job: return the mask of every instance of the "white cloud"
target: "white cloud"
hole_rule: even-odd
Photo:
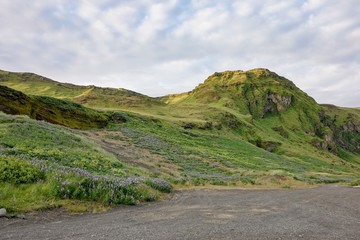
[[[275,0],[247,0],[241,1],[189,0],[179,1],[139,0],[135,1],[59,0],[53,1],[37,0],[26,2],[18,0],[3,0],[0,4],[0,21],[4,23],[0,29],[0,68],[13,71],[29,71],[48,76],[60,81],[126,88],[153,96],[190,90],[215,71],[242,69],[243,70],[259,67],[266,67],[288,78],[311,95],[319,102],[325,102],[347,106],[360,106],[359,86],[360,76],[360,19],[357,8],[357,0],[338,1],[334,0],[281,1]]]

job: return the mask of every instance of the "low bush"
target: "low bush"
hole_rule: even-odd
[[[0,156],[0,182],[5,182],[17,184],[32,183],[39,182],[37,181],[45,180],[45,172],[40,169],[39,167],[31,165],[30,163],[23,160],[20,160],[14,157]]]

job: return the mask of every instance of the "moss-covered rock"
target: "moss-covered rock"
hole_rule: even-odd
[[[23,93],[7,87],[0,85],[0,110],[8,114],[25,115],[38,120],[44,120],[48,122],[65,126],[77,129],[100,128],[106,126],[110,120],[108,113],[95,110],[84,107],[82,105],[68,101],[54,98],[39,96],[29,96]]]

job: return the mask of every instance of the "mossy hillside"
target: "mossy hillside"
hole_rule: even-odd
[[[67,83],[61,83],[33,73],[18,73],[3,71],[0,70],[0,85],[4,85],[29,95],[47,96],[61,99],[70,100],[82,104],[86,106],[95,108],[120,109],[155,106],[160,106],[164,104],[156,99],[125,89],[104,88],[93,86],[79,86]]]
[[[335,143],[339,146],[351,152],[360,153],[360,111],[357,109],[346,108],[342,108],[331,105],[322,105],[323,112],[321,116],[321,121],[323,125],[318,131],[318,135],[319,135]]]
[[[235,130],[249,141],[266,149],[282,147],[278,142],[272,142],[274,131],[270,131],[281,127],[282,136],[289,135],[289,131],[297,134],[306,136],[307,144],[326,149],[336,155],[339,147],[355,152],[360,146],[357,139],[359,135],[356,129],[357,124],[354,119],[359,119],[356,108],[352,110],[351,120],[337,120],[337,126],[331,126],[323,119],[333,118],[335,114],[317,104],[315,100],[299,89],[290,81],[266,69],[254,69],[247,71],[228,71],[213,74],[203,83],[190,92],[178,95],[170,95],[160,99],[175,108],[187,108],[191,109],[197,106],[202,109],[209,107],[217,110],[210,113],[205,110],[201,119]],[[339,135],[342,140],[337,142],[335,140]],[[344,128],[349,131],[338,131]]]
[[[41,121],[32,120],[24,116],[13,116],[0,113],[0,167],[2,174],[0,181],[0,207],[4,207],[12,211],[29,211],[50,208],[68,204],[67,199],[96,202],[101,205],[109,205],[122,203],[127,204],[134,204],[140,201],[155,200],[160,194],[157,189],[169,189],[169,185],[162,180],[152,179],[146,169],[132,165],[118,158],[72,130],[66,128]]]
[[[20,92],[7,87],[0,85],[0,110],[1,110],[7,113],[20,115],[27,115],[38,120],[45,120],[49,122],[73,128],[83,129],[105,127],[109,122],[111,117],[109,113],[94,110],[72,102],[43,96],[28,96]]]
[[[206,109],[205,105],[215,109],[211,113],[203,112],[203,119],[208,122],[212,122],[214,126],[220,126],[231,131],[235,131],[250,142],[258,146],[266,149],[277,148],[283,148],[281,142],[288,142],[288,139],[274,140],[273,135],[278,135],[278,133],[272,129],[277,129],[280,125],[283,129],[283,134],[288,135],[288,131],[302,131],[310,135],[314,135],[316,130],[314,126],[320,123],[320,118],[319,116],[320,108],[313,99],[308,96],[295,86],[292,82],[265,69],[256,69],[245,72],[241,71],[228,71],[221,73],[216,73],[210,77],[191,92],[181,95],[180,100],[174,95],[162,99],[175,108],[202,106],[201,109]],[[312,137],[308,137],[309,143],[310,144]]]
[[[185,97],[181,96],[181,100],[171,100],[177,98],[174,96],[169,96],[169,98],[164,100],[170,103],[176,104],[197,103],[208,104],[215,107],[225,107],[236,111],[244,115],[251,115],[254,119],[258,119],[281,114],[283,117],[284,122],[292,122],[295,120],[298,124],[307,128],[315,122],[319,121],[318,113],[321,109],[314,100],[295,86],[292,82],[266,69],[256,69],[248,71],[227,71],[220,73],[215,73],[192,91]],[[295,117],[284,114],[290,109],[296,111],[298,116]]]

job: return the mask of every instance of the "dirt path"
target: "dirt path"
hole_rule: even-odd
[[[122,207],[103,214],[68,217],[61,217],[46,221],[0,219],[0,239],[97,239],[229,239],[359,239],[360,233],[360,189],[333,185],[329,185],[313,189],[291,190],[197,190],[181,191],[174,194],[170,200],[156,203],[133,207]]]
[[[153,153],[149,150],[144,148],[137,147],[129,138],[119,131],[110,131],[100,130],[98,131],[78,131],[83,135],[100,146],[106,151],[112,154],[120,160],[124,161],[141,168],[145,169],[151,173],[156,174],[165,178],[168,177],[180,177],[178,167],[174,164],[168,161],[162,156],[158,154]]]

